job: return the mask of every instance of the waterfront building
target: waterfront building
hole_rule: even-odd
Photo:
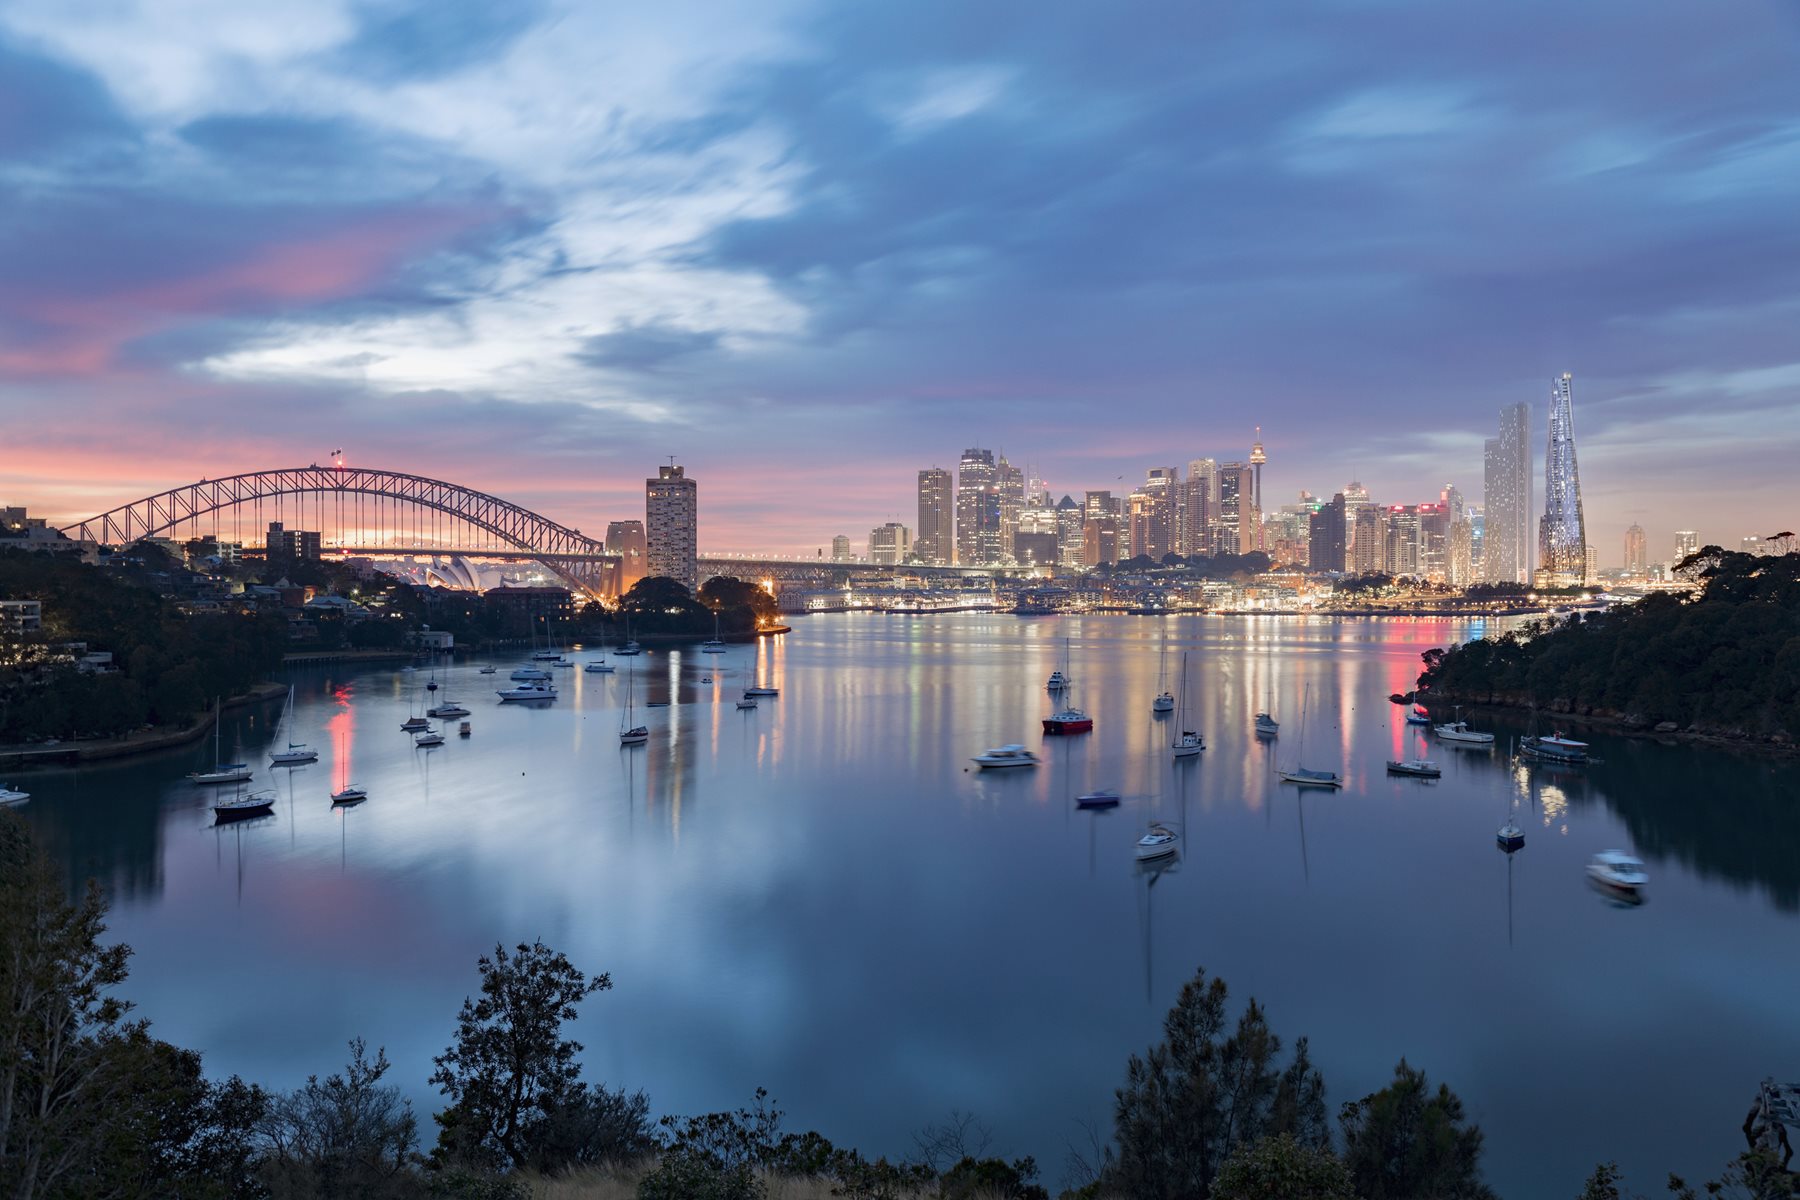
[[[1648,572],[1647,535],[1640,525],[1633,523],[1624,534],[1624,568],[1628,577],[1642,577]]]
[[[959,462],[956,507],[956,559],[959,564],[977,566],[998,565],[1002,559],[1002,504],[999,477],[993,453],[985,448],[965,449]]]
[[[1340,492],[1311,515],[1308,540],[1309,569],[1315,572],[1343,572],[1345,568],[1345,496]]]
[[[1058,544],[1058,563],[1061,567],[1077,570],[1083,566],[1083,509],[1066,493],[1056,506],[1055,515]]]
[[[1396,576],[1415,576],[1420,574],[1420,526],[1418,506],[1397,505],[1386,508],[1384,552],[1386,573]]]
[[[919,561],[928,565],[949,565],[954,561],[956,512],[951,471],[934,467],[918,471],[917,496],[917,519],[914,549]]]
[[[1497,583],[1528,583],[1531,578],[1531,544],[1528,515],[1531,509],[1530,406],[1522,403],[1500,409],[1499,436],[1485,442],[1483,508],[1485,516],[1483,559],[1484,579]]]
[[[1380,573],[1387,571],[1386,548],[1385,544],[1386,528],[1385,512],[1377,506],[1365,503],[1355,508],[1353,518],[1347,508],[1347,540],[1349,551],[1348,570],[1358,575]]]
[[[647,574],[677,579],[692,592],[697,589],[697,481],[686,477],[684,467],[672,465],[658,467],[658,477],[646,479],[646,506]]]
[[[0,599],[0,630],[15,634],[36,634],[42,629],[42,601],[35,599]]]
[[[834,535],[831,541],[831,558],[833,562],[844,563],[854,562],[854,556],[851,550],[851,540],[848,535]],[[873,554],[873,534],[871,534],[871,558]]]
[[[1696,530],[1680,530],[1675,532],[1675,551],[1672,565],[1676,565],[1699,550],[1699,536]]]
[[[1418,532],[1417,573],[1434,582],[1446,582],[1448,575],[1447,557],[1449,532],[1452,521],[1446,503],[1423,503],[1417,506]]]
[[[1553,382],[1549,417],[1545,473],[1545,509],[1539,525],[1539,561],[1548,578],[1563,586],[1583,582],[1586,576],[1586,537],[1572,419],[1572,375],[1566,372]]]
[[[1185,556],[1210,555],[1217,551],[1216,531],[1219,518],[1220,488],[1217,462],[1209,457],[1190,461],[1186,481],[1182,488],[1182,502],[1180,552]]]
[[[1466,588],[1476,580],[1473,568],[1472,526],[1466,516],[1452,522],[1449,528],[1446,570],[1446,581],[1450,586],[1460,589]]]
[[[619,555],[620,561],[614,594],[622,594],[647,574],[647,541],[644,523],[638,520],[611,521],[605,530],[604,545],[608,553]]]
[[[890,521],[871,530],[868,541],[868,555],[871,562],[881,565],[896,565],[905,561],[911,551],[913,539],[911,530],[902,524]]]

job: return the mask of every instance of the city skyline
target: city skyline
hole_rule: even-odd
[[[1615,4],[1460,14],[1417,5],[1288,21],[1145,6],[1142,21],[1043,13],[1030,32],[953,7],[923,17],[786,4],[697,23],[679,5],[629,18],[550,4],[456,24],[421,50],[417,15],[308,4],[286,19],[122,3],[100,21],[28,0],[0,11],[0,98],[37,119],[0,139],[0,181],[14,219],[0,232],[0,413],[9,434],[0,501],[68,521],[204,476],[307,463],[342,445],[354,462],[438,476],[509,497],[591,532],[640,516],[643,469],[675,452],[709,487],[701,548],[805,552],[913,513],[901,481],[973,444],[995,447],[1071,496],[1198,455],[1245,463],[1261,425],[1264,509],[1358,479],[1378,496],[1425,502],[1446,477],[1476,492],[1493,414],[1566,369],[1581,376],[1585,519],[1604,563],[1638,523],[1657,557],[1674,528],[1725,544],[1788,524],[1785,449],[1800,438],[1791,337],[1800,177],[1785,168],[1796,106],[1782,83],[1798,29],[1792,12],[1749,2],[1699,15]],[[805,473],[804,497],[766,486]],[[1581,93],[1545,85],[1573,72]]]

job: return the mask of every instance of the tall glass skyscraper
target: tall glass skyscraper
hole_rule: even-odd
[[[958,564],[978,566],[995,565],[1001,563],[1002,547],[1001,529],[1002,503],[1000,483],[993,453],[987,449],[971,448],[963,452],[959,465],[956,507],[956,551]]]
[[[1530,527],[1531,499],[1530,406],[1521,402],[1500,409],[1499,437],[1485,441],[1483,512],[1484,516],[1483,575],[1487,582],[1529,584],[1532,565]]]
[[[918,471],[917,519],[913,550],[920,561],[929,565],[948,565],[952,563],[955,547],[955,513],[952,477],[948,470],[934,467]]]
[[[1556,583],[1567,585],[1585,582],[1587,574],[1587,546],[1572,421],[1572,375],[1566,372],[1553,382],[1546,456],[1546,505],[1539,527],[1539,564]]]

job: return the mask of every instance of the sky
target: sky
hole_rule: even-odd
[[[915,524],[915,472],[985,445],[1033,467],[1057,493],[1133,486],[1151,466],[1241,457],[1261,425],[1266,506],[1361,480],[1381,503],[1431,500],[1447,480],[1479,499],[1482,448],[1504,403],[1533,403],[1539,478],[1551,378],[1574,372],[1576,437],[1591,535],[1603,566],[1620,563],[1624,527],[1641,522],[1658,559],[1683,527],[1719,543],[1794,526],[1800,419],[1800,6],[1774,2],[1449,5],[1401,0],[1297,5],[972,2],[560,4],[385,0],[247,5],[237,0],[0,0],[0,500],[67,522],[199,478],[345,457],[492,492],[597,535],[609,520],[643,516],[643,478],[674,454],[700,482],[702,551],[809,551],[893,518]]]

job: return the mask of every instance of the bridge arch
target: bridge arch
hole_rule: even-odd
[[[492,535],[510,549],[536,559],[574,589],[598,596],[617,557],[606,553],[604,543],[496,496],[428,477],[369,468],[314,464],[303,467],[260,471],[200,481],[122,505],[61,530],[66,536],[89,543],[121,545],[166,534],[209,513],[287,496],[370,496],[443,513]],[[469,548],[460,552],[479,557],[481,548]],[[440,553],[459,553],[447,546]]]

